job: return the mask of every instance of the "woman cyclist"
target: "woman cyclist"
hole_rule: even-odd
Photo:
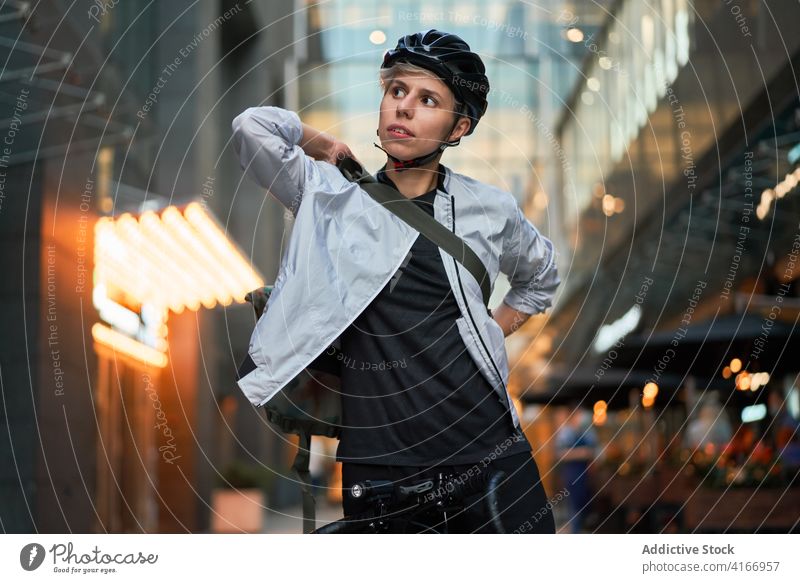
[[[471,274],[440,248],[375,202],[356,185],[343,179],[335,164],[353,153],[346,144],[301,122],[296,113],[272,106],[250,108],[233,120],[234,144],[243,168],[291,211],[297,221],[265,316],[259,320],[249,351],[257,368],[238,382],[253,404],[262,404],[334,340],[341,350],[342,429],[336,459],[342,462],[343,509],[346,516],[367,510],[347,494],[356,481],[389,479],[404,484],[445,473],[456,476],[501,469],[507,476],[498,491],[499,509],[505,532],[554,533],[554,521],[534,458],[507,390],[508,364],[503,340],[531,316],[546,310],[559,283],[553,246],[524,216],[510,193],[455,172],[440,163],[443,151],[474,131],[487,106],[489,84],[481,58],[457,35],[432,29],[403,37],[385,54],[379,75],[382,90],[377,135],[387,159],[375,178],[391,186],[462,238],[482,260],[493,283],[499,271],[508,275],[512,287],[492,314],[483,304],[479,284]],[[493,532],[482,496],[474,495],[461,512],[447,518],[448,532]],[[291,349],[267,340],[283,332]]]

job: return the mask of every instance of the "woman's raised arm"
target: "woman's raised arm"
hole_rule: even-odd
[[[232,121],[233,144],[242,169],[258,184],[265,188],[295,216],[299,208],[307,180],[317,171],[313,160],[319,160],[336,164],[337,156],[352,155],[346,145],[327,133],[316,130],[303,123],[295,112],[274,106],[249,107]]]

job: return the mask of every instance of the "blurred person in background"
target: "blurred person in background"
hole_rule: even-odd
[[[786,477],[791,478],[800,471],[800,421],[792,416],[786,402],[779,391],[771,390],[768,397],[768,407],[771,418],[771,441],[780,459]]]
[[[699,405],[699,411],[694,419],[689,422],[684,438],[684,445],[692,450],[702,450],[711,453],[717,452],[729,442],[733,436],[732,426],[724,410],[720,404],[716,394],[708,394]]]
[[[590,482],[590,467],[597,454],[598,439],[592,423],[591,414],[575,404],[571,407],[562,408],[557,418],[558,429],[555,437],[557,456],[557,466],[561,483],[568,493],[565,499],[568,515],[566,527],[571,533],[580,533],[585,526],[592,496],[592,490]]]

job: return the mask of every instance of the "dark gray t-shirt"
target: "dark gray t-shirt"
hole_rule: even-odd
[[[336,460],[357,463],[421,466],[439,464],[451,465],[478,462],[489,454],[497,458],[531,450],[530,445],[521,430],[515,429],[510,413],[484,377],[467,351],[455,322],[461,314],[450,287],[438,247],[420,234],[403,265],[356,320],[341,334],[343,427]],[[432,216],[436,189],[411,199]],[[440,166],[439,189],[443,191],[444,169]],[[377,178],[391,184],[382,169]]]

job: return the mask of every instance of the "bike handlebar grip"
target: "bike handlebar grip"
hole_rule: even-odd
[[[347,534],[364,532],[364,529],[377,518],[369,513],[361,513],[347,516],[313,530],[309,534]]]
[[[312,530],[310,534],[335,534],[343,532],[349,525],[346,523],[339,521],[335,521],[324,525],[314,530]]]
[[[499,504],[497,496],[497,490],[500,484],[506,477],[506,473],[501,470],[496,470],[491,475],[488,481],[486,490],[487,494],[485,501],[487,511],[498,534],[505,534],[505,529],[502,523],[500,515],[498,510]]]
[[[497,495],[497,490],[499,486],[506,477],[506,473],[501,470],[494,470],[487,472],[482,472],[474,476],[470,476],[466,481],[462,482],[455,481],[455,486],[449,494],[457,498],[465,497],[474,494],[485,492],[484,502],[488,513],[491,518],[492,523],[497,532],[501,534],[505,532],[498,509],[499,505]]]
[[[452,482],[454,485],[453,489],[448,493],[457,498],[479,493],[484,489],[491,474],[484,472],[479,472],[473,476],[469,476],[466,480],[461,481],[456,477]]]

